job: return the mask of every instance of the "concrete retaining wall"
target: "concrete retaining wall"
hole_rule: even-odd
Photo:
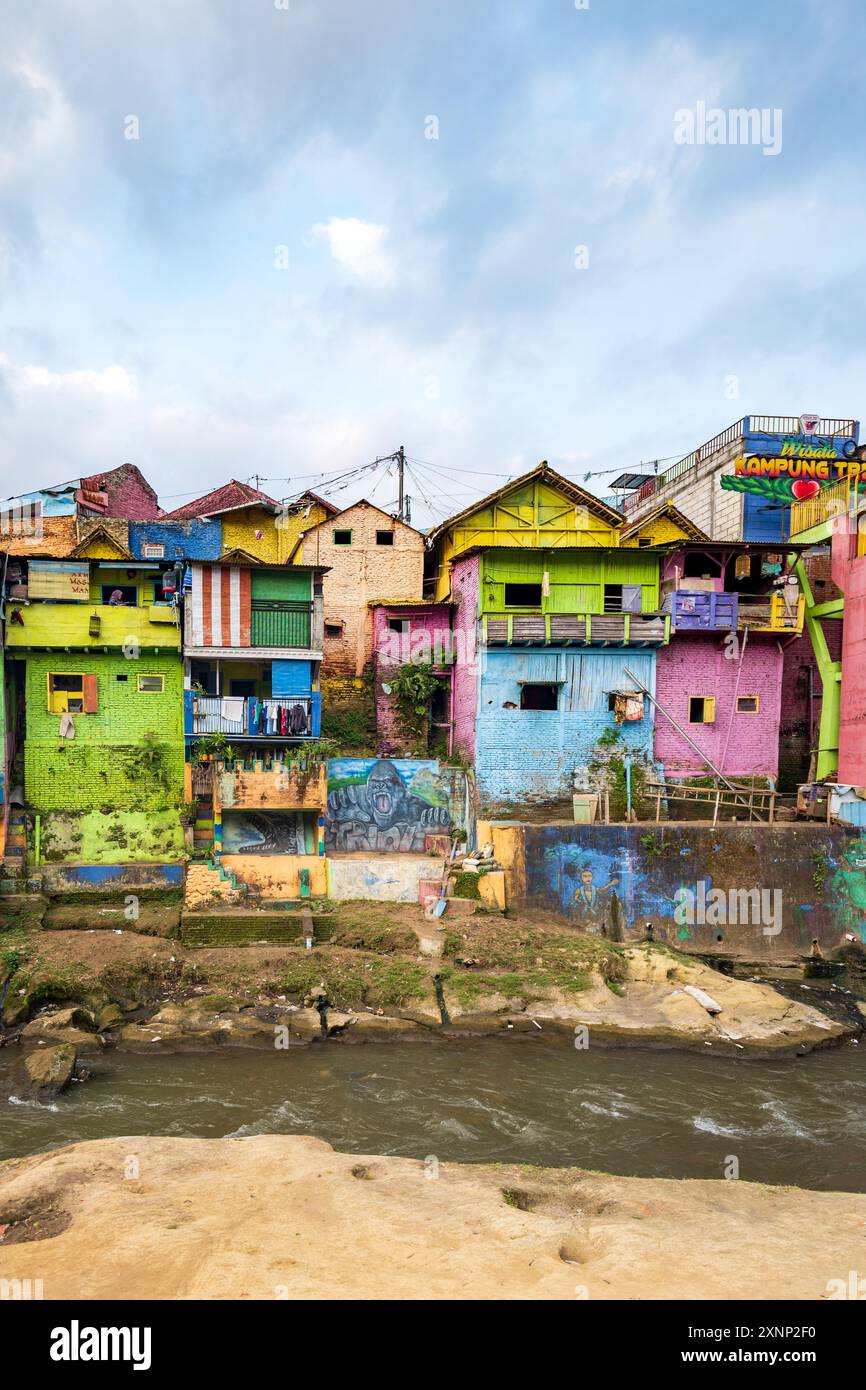
[[[428,855],[416,856],[404,854],[369,857],[333,858],[328,859],[329,896],[337,900],[368,899],[382,901],[419,902],[420,886],[422,880],[441,876],[441,863]]]
[[[848,937],[866,945],[866,837],[840,827],[793,825],[770,828],[668,824],[660,827],[562,824],[507,826],[493,824],[489,831],[505,869],[510,904],[543,907],[589,930],[609,930],[613,893],[618,896],[626,940],[643,940],[651,923],[655,939],[683,948],[751,957],[789,956],[807,951],[815,937],[826,951],[844,943]],[[487,828],[479,824],[479,840]]]
[[[112,893],[134,892],[143,889],[176,889],[182,887],[184,875],[183,865],[178,863],[134,863],[113,865],[97,864],[44,864],[40,869],[44,890],[50,894],[77,893],[91,893],[96,896]]]

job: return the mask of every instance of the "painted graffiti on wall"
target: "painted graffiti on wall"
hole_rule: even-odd
[[[326,848],[331,851],[425,852],[428,836],[448,834],[455,822],[453,781],[441,775],[438,760],[335,759],[329,763],[326,829]]]
[[[293,810],[265,811],[244,810],[224,811],[222,819],[222,852],[229,854],[265,854],[302,855],[313,852],[314,836],[310,817],[305,818],[302,812]]]
[[[619,902],[625,941],[651,940],[674,947],[722,952],[739,947],[769,955],[777,948],[806,954],[816,938],[825,950],[851,942],[866,945],[866,839],[836,828],[817,841],[811,828],[763,829],[759,837],[746,826],[718,828],[670,824],[655,832],[633,827],[604,826],[525,825],[524,832],[526,898],[594,933],[616,937],[614,894]]]

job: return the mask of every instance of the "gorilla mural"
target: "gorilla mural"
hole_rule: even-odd
[[[338,851],[358,850],[424,852],[426,835],[448,833],[453,822],[447,807],[437,806],[409,789],[393,761],[381,759],[374,762],[364,780],[337,787],[328,793],[326,838],[327,848]],[[415,773],[413,783],[421,774]]]

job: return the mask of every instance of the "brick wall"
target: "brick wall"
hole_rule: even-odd
[[[25,791],[28,802],[37,809],[87,810],[111,807],[140,810],[176,807],[183,795],[182,664],[180,653],[144,654],[130,661],[120,653],[26,653],[27,735],[25,749]],[[75,739],[69,740],[59,738],[60,715],[47,712],[47,675],[54,672],[95,674],[97,678],[98,709],[95,714],[74,715]],[[136,762],[145,732],[157,732],[167,778],[165,788]],[[138,675],[161,674],[164,678],[163,693],[138,692]]]
[[[738,695],[759,695],[760,701],[758,714],[736,713],[734,700],[739,662],[725,658],[725,642],[714,636],[676,634],[669,645],[658,650],[656,666],[656,696],[662,706],[684,728],[706,756],[714,762],[728,776],[776,776],[778,769],[779,728],[783,659],[777,641],[751,636],[744,651]],[[709,769],[660,712],[655,721],[655,757],[669,775],[708,775]],[[696,696],[715,696],[715,722],[711,724],[689,724],[689,698]]]
[[[324,763],[312,769],[308,776],[299,775],[297,770],[278,762],[265,767],[263,762],[257,762],[252,769],[218,766],[218,792],[220,805],[225,809],[306,809],[324,815],[327,796],[327,773]]]
[[[158,517],[160,511],[156,494],[135,465],[123,464],[114,469],[82,479],[82,487],[88,491],[105,492],[109,498],[105,516],[138,520]]]
[[[733,472],[733,460],[743,452],[744,442],[742,437],[733,441],[669,485],[658,489],[638,506],[627,513],[629,522],[636,520],[668,501],[672,501],[681,512],[713,539],[720,540],[742,539],[743,496],[739,493],[722,490],[719,480],[721,474]]]
[[[480,681],[475,763],[482,809],[509,803],[516,805],[538,803],[571,796],[576,773],[584,782],[590,762],[598,755],[598,738],[616,726],[607,699],[613,689],[634,687],[624,672],[627,667],[652,691],[654,687],[656,652],[649,650],[585,650],[545,648],[489,650]],[[653,714],[650,706],[642,720],[622,725],[622,749],[645,759],[653,758]],[[559,682],[558,709],[551,711],[524,710],[519,708],[521,684],[525,682]]]
[[[180,558],[217,561],[222,551],[222,527],[219,519],[207,520],[198,518],[186,520],[159,520],[129,524],[129,548],[136,559],[144,559],[143,546],[149,543],[164,545],[164,559],[170,561]]]
[[[374,607],[371,612],[375,682],[376,726],[380,750],[392,753],[405,751],[418,741],[406,738],[394,699],[383,690],[383,683],[387,685],[389,673],[408,662],[429,663],[443,670],[449,669],[442,657],[451,649],[450,607],[446,605],[421,605],[415,608]],[[391,631],[388,624],[391,619],[409,623],[408,634]]]
[[[476,743],[476,716],[478,703],[479,657],[477,633],[478,629],[479,582],[480,560],[478,556],[472,556],[455,562],[452,569],[451,582],[452,597],[456,604],[453,619],[456,659],[452,674],[454,718],[455,723],[454,740],[455,749],[470,759],[474,759]]]
[[[301,557],[304,564],[329,566],[331,570],[323,576],[325,626],[323,676],[344,675],[360,676],[372,654],[372,624],[368,604],[372,600],[420,599],[422,595],[424,543],[421,533],[387,515],[368,503],[361,502],[317,526],[306,534],[301,547]],[[334,530],[352,531],[352,545],[334,545]],[[377,545],[376,531],[391,531],[395,537],[391,546]],[[328,624],[343,624],[340,636],[326,634]]]

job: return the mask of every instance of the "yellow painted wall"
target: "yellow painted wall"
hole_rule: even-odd
[[[172,618],[172,610],[167,606],[133,607],[117,607],[81,603],[67,604],[44,602],[21,608],[23,624],[7,623],[6,638],[7,647],[40,647],[58,649],[68,646],[100,649],[104,646],[120,647],[137,640],[142,647],[166,650],[180,650],[181,642],[180,632]],[[94,612],[101,618],[99,635],[89,635],[89,621]]]
[[[223,514],[221,518],[224,553],[239,548],[268,564],[303,563],[301,554],[293,555],[301,534],[325,519],[328,514],[322,506],[314,504],[306,516],[303,511],[275,515],[264,509],[253,507]],[[257,530],[263,533],[259,539],[256,534]]]
[[[225,868],[233,870],[239,881],[248,884],[252,891],[266,898],[298,898],[300,894],[300,870],[305,869],[310,871],[311,895],[323,898],[327,893],[327,862],[324,856],[313,856],[223,854],[220,859]]]
[[[504,877],[504,906],[524,899],[526,894],[525,847],[523,828],[519,825],[501,824],[480,819],[477,823],[477,840],[480,849],[488,843],[493,843],[495,859],[502,865]]]
[[[681,526],[669,517],[661,516],[649,522],[628,538],[622,541],[622,547],[636,548],[640,538],[650,539],[654,545],[659,545],[688,540],[688,536]]]
[[[619,545],[619,524],[606,521],[567,496],[550,483],[537,478],[521,483],[508,493],[460,520],[443,535],[437,545],[437,585],[435,597],[439,601],[446,599],[450,592],[450,561],[472,547],[510,547],[530,549],[550,549],[574,547],[614,548]]]
[[[223,542],[223,553],[239,548],[254,556],[263,562],[275,564],[280,562],[280,517],[264,509],[250,507],[234,512],[224,513],[221,518]],[[255,535],[258,530],[262,533],[260,538]]]

